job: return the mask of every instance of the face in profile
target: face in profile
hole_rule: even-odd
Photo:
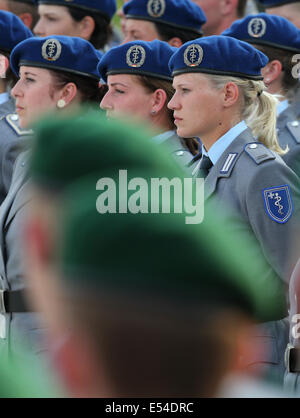
[[[14,87],[11,92],[12,96],[16,99],[16,110],[19,116],[19,121],[21,128],[30,128],[35,120],[39,119],[44,113],[56,109],[56,105],[59,98],[59,90],[55,89],[53,78],[50,71],[46,69],[34,67],[21,66],[19,74],[20,78]]]
[[[124,43],[125,43],[137,40],[142,40],[148,42],[157,39],[159,39],[159,35],[156,29],[155,24],[149,21],[136,19],[126,19],[125,23],[124,32]]]
[[[177,134],[184,138],[196,136],[201,137],[206,135],[213,131],[218,123],[217,115],[221,107],[219,91],[213,87],[208,77],[203,74],[196,74],[186,73],[174,77],[173,85],[175,89],[175,94],[167,106],[174,111],[174,118],[177,129]]]
[[[39,19],[33,30],[35,35],[38,36],[43,37],[51,35],[57,35],[76,36],[81,37],[82,33],[81,28],[81,23],[74,20],[70,14],[68,8],[63,6],[51,5],[39,5],[38,7]]]
[[[150,118],[152,103],[152,94],[147,91],[145,87],[140,84],[136,75],[122,74],[116,75],[109,75],[107,80],[108,90],[101,102],[100,107],[105,110],[108,117],[119,117],[130,116],[142,120],[149,120]]]

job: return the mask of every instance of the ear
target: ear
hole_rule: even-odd
[[[29,13],[23,13],[19,15],[18,16],[29,29],[32,29],[33,19],[32,15]]]
[[[171,38],[168,42],[168,43],[170,46],[178,48],[182,46],[182,44],[183,44],[181,39],[177,37],[175,37]]]
[[[99,362],[94,355],[88,344],[86,339],[69,332],[55,342],[51,350],[51,357],[54,363],[54,366],[61,378],[63,383],[72,396],[83,397],[96,397],[109,395],[105,385],[103,385],[104,390],[102,394],[102,386],[100,382],[103,380],[103,376],[99,371],[100,367]]]
[[[162,110],[165,105],[167,100],[167,96],[166,92],[162,89],[157,89],[152,95],[152,112],[158,113]]]
[[[5,79],[7,70],[8,70],[9,66],[9,59],[5,56],[0,54],[0,78],[1,78]]]
[[[50,255],[50,251],[49,240],[47,235],[47,231],[43,227],[42,223],[38,219],[32,218],[27,220],[25,231],[25,235],[27,244],[27,250],[33,259],[38,259],[40,264],[44,265],[49,262]]]
[[[58,99],[62,99],[65,101],[66,105],[70,104],[76,97],[78,91],[77,87],[75,83],[69,82],[71,83],[66,84],[62,89]]]
[[[238,0],[221,0],[220,3],[220,7],[221,15],[224,16],[233,14],[234,10],[236,10],[238,2]]]
[[[87,40],[89,40],[95,28],[95,23],[94,19],[90,16],[85,16],[79,23],[80,36],[84,39]]]
[[[237,85],[233,82],[227,82],[223,88],[223,106],[227,108],[233,106],[237,101],[239,97],[239,90]]]
[[[280,61],[278,60],[273,60],[268,63],[261,71],[261,73],[264,79],[265,84],[268,86],[274,81],[277,80],[280,75],[282,71],[282,65]]]

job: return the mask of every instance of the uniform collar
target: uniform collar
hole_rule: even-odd
[[[277,117],[288,108],[289,104],[287,98],[286,100],[280,101],[277,106]]]
[[[229,130],[212,145],[208,152],[205,149],[203,144],[202,147],[202,153],[210,158],[210,159],[214,165],[216,164],[221,156],[224,152],[231,144],[234,140],[236,138],[245,130],[247,129],[247,125],[246,125],[245,121],[241,121]]]
[[[5,93],[0,93],[0,105],[8,101],[10,97],[10,96],[8,92],[3,92]]]

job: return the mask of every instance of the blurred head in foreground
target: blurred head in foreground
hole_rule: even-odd
[[[224,376],[241,368],[240,358],[257,347],[249,347],[248,328],[255,320],[263,321],[280,317],[284,314],[284,297],[279,283],[270,277],[264,281],[259,274],[260,259],[255,263],[248,263],[248,244],[228,235],[215,219],[213,224],[207,214],[203,223],[190,225],[186,221],[186,213],[179,208],[187,197],[183,175],[161,147],[156,147],[145,133],[120,122],[104,120],[93,114],[85,117],[43,122],[36,130],[37,137],[31,164],[31,172],[35,195],[27,224],[27,238],[28,282],[31,286],[30,299],[37,309],[42,310],[54,345],[52,351],[56,365],[70,394],[74,396],[129,397],[154,397],[215,396]],[[164,176],[164,194],[154,188]],[[166,186],[166,181],[173,182],[174,192]],[[71,156],[66,164],[66,152]],[[165,205],[169,196],[170,207]]]

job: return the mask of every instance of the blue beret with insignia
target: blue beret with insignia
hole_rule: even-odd
[[[95,49],[91,43],[81,38],[58,35],[44,37],[33,37],[23,41],[14,48],[10,57],[10,62],[13,72],[18,76],[20,66],[30,66],[64,71],[96,79],[99,79],[97,68],[101,55],[101,53]]]
[[[98,69],[101,78],[106,82],[108,75],[117,74],[133,74],[149,76],[172,81],[172,77],[168,65],[169,60],[172,54],[178,49],[163,41],[157,40],[149,42],[141,41],[133,41],[113,48],[104,55],[99,64]]]
[[[262,5],[266,8],[268,8],[280,6],[291,3],[299,3],[299,0],[257,0],[258,3]]]
[[[275,15],[270,15],[265,13],[261,13],[256,15],[250,15],[233,23],[230,28],[226,29],[222,34],[223,35],[232,37],[247,42],[288,50],[294,52],[300,52],[300,30],[292,23],[283,17]]]
[[[145,20],[164,24],[181,29],[191,30],[199,34],[202,34],[201,26],[206,23],[206,17],[201,8],[190,0],[130,0],[122,7],[126,18]]]
[[[215,35],[187,42],[178,49],[171,58],[169,62],[169,67],[173,76],[189,72],[195,72],[219,75],[225,75],[256,80],[262,80],[261,69],[267,65],[268,59],[265,54],[259,51],[251,45],[245,42],[233,38],[220,35]]]
[[[0,10],[0,50],[4,51],[9,52],[20,42],[33,36],[32,32],[27,28],[19,17],[14,14],[10,12]]]
[[[103,15],[106,19],[110,21],[117,9],[116,0],[37,0],[37,4],[57,5],[75,8],[83,10],[90,12],[99,13]]]

